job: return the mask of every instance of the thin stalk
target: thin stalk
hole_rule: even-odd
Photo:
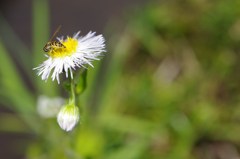
[[[74,104],[74,106],[76,101],[75,96],[75,87],[74,78],[70,78],[71,88],[71,94],[69,103],[72,104]]]

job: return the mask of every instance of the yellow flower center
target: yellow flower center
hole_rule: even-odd
[[[77,47],[78,43],[78,41],[77,40],[70,37],[66,37],[68,38],[64,41],[61,41],[61,43],[65,46],[61,46],[53,45],[52,44],[51,49],[48,53],[52,58],[56,58],[70,56],[75,52],[76,52]]]

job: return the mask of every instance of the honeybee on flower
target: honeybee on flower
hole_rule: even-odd
[[[56,35],[59,31],[61,27],[61,24],[54,33],[50,39],[48,43],[47,41],[47,43],[44,47],[43,50],[46,52],[52,52],[57,49],[66,48],[59,40],[55,41],[52,41],[52,40]]]
[[[52,82],[56,79],[59,84],[60,82],[59,75],[64,72],[67,79],[69,72],[72,79],[73,77],[73,70],[78,68],[85,67],[85,65],[89,65],[92,67],[94,66],[90,63],[94,60],[99,60],[99,56],[104,52],[106,52],[105,47],[105,41],[104,37],[100,34],[101,35],[94,35],[97,33],[90,31],[86,36],[80,36],[80,31],[76,33],[71,37],[67,36],[66,38],[62,37],[57,39],[57,41],[51,41],[45,45],[44,50],[47,54],[46,55],[47,59],[44,62],[34,69],[38,71],[37,75],[41,76],[42,80],[47,80],[51,73]],[[57,29],[53,36],[54,37],[56,33],[59,29]]]

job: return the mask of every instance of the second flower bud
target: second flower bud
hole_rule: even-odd
[[[75,126],[79,120],[80,118],[80,116],[78,107],[73,104],[70,104],[63,106],[58,114],[57,119],[59,125],[63,130],[67,131],[71,131]]]

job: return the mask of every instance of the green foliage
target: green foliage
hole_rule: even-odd
[[[25,86],[15,66],[1,41],[0,42],[0,85],[3,89],[0,93],[1,100],[10,105],[13,110],[28,123],[30,131],[37,136],[28,147],[26,154],[28,159],[47,159],[51,158],[64,159],[96,159],[182,159],[221,158],[221,151],[228,158],[238,153],[240,137],[239,121],[240,113],[240,77],[239,73],[240,45],[240,2],[236,0],[203,1],[199,0],[186,0],[180,1],[168,1],[152,2],[143,7],[130,12],[126,25],[121,32],[114,31],[107,42],[109,48],[102,65],[98,65],[93,69],[84,70],[75,83],[77,87],[76,91],[79,96],[80,116],[80,125],[72,132],[66,133],[61,130],[54,119],[39,119],[35,112],[35,98]],[[47,2],[34,0],[34,63],[41,60],[40,46],[47,38],[47,11],[42,15],[42,9],[48,9]],[[12,127],[0,124],[0,131],[24,132],[25,125],[21,125],[15,116],[1,115],[1,119],[19,127]],[[51,81],[46,85],[39,77],[33,76],[31,81],[40,80],[35,83],[37,91],[49,95],[60,94]]]

